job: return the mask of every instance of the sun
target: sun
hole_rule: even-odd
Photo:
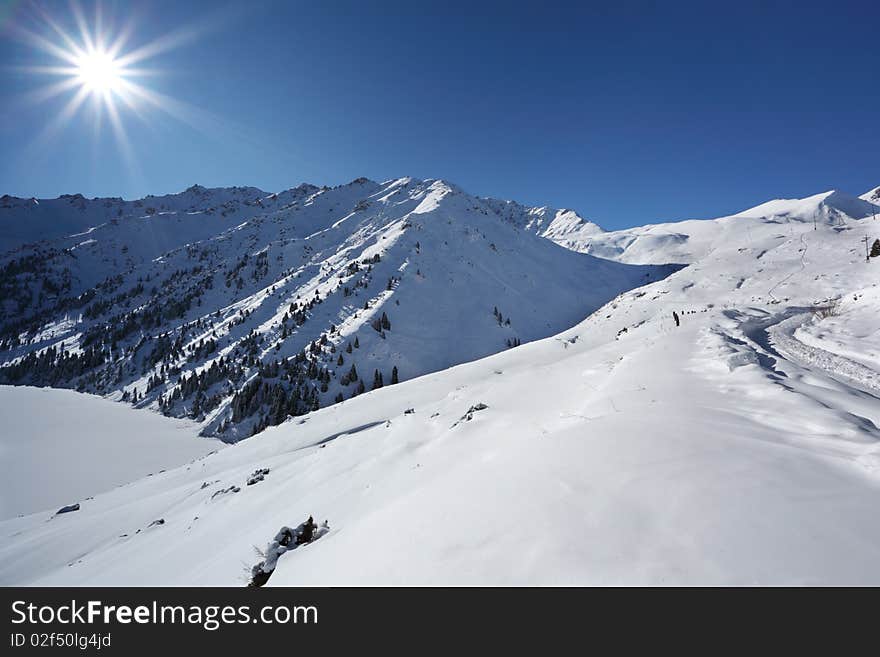
[[[134,118],[144,125],[170,118],[205,133],[228,133],[225,122],[211,112],[160,92],[154,85],[161,85],[169,70],[157,66],[156,59],[199,39],[202,34],[219,29],[227,24],[232,14],[217,11],[216,16],[193,23],[176,25],[172,30],[155,34],[138,23],[139,14],[120,4],[121,12],[116,10],[116,3],[94,0],[94,15],[88,18],[77,0],[68,0],[66,7],[61,3],[27,3],[11,22],[3,23],[1,32],[32,48],[33,63],[14,67],[22,72],[33,74],[34,78],[54,78],[23,93],[16,104],[23,112],[31,105],[53,102],[58,107],[36,131],[27,148],[30,156],[49,151],[52,141],[69,126],[79,124],[79,129],[90,133],[96,147],[94,151],[96,158],[108,127],[130,176],[139,176],[139,164],[126,125]],[[150,39],[140,40],[144,34],[152,34]]]
[[[140,32],[132,14],[117,21],[117,14],[106,15],[102,0],[96,0],[94,19],[88,20],[77,0],[70,0],[67,12],[59,4],[45,7],[35,2],[7,27],[14,39],[33,47],[40,61],[19,68],[36,76],[52,76],[55,80],[35,88],[22,96],[26,104],[41,103],[66,96],[55,116],[49,118],[32,142],[33,146],[42,148],[75,118],[91,118],[92,136],[99,137],[104,125],[108,124],[125,159],[134,169],[136,164],[123,120],[126,114],[145,122],[149,119],[148,110],[158,110],[176,119],[192,124],[200,115],[195,109],[146,85],[144,79],[160,79],[165,72],[152,66],[144,68],[148,61],[196,39],[203,30],[197,26],[182,26],[137,45],[128,42]]]
[[[75,74],[78,81],[90,91],[97,93],[104,93],[109,92],[118,93],[123,89],[125,72],[123,67],[119,63],[108,51],[97,50],[77,56],[75,67]]]

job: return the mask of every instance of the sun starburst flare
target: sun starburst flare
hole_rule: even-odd
[[[108,52],[98,50],[90,53],[86,53],[77,59],[76,70],[78,81],[92,92],[119,92],[126,72]]]
[[[104,19],[99,2],[96,6],[94,18],[89,22],[79,5],[75,2],[70,5],[70,14],[66,23],[39,6],[35,6],[35,14],[25,23],[12,25],[12,35],[48,57],[44,63],[21,68],[25,73],[56,78],[20,98],[23,104],[45,103],[67,95],[56,114],[33,140],[32,147],[43,147],[77,116],[90,111],[96,136],[106,115],[118,147],[132,169],[135,165],[123,121],[123,114],[130,114],[141,120],[147,120],[147,110],[159,110],[175,119],[191,124],[201,122],[201,111],[146,86],[142,78],[163,74],[152,68],[143,68],[144,62],[196,39],[205,30],[189,27],[176,29],[142,45],[130,47],[129,42],[135,31],[135,20],[129,19],[121,28]]]

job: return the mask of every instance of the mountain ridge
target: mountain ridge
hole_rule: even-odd
[[[775,199],[735,213],[712,219],[692,219],[652,224],[588,235],[580,239],[568,239],[563,243],[567,248],[622,262],[644,264],[674,262],[686,264],[702,258],[721,241],[732,237],[732,233],[739,231],[748,234],[756,222],[782,225],[791,222],[842,226],[846,223],[870,217],[880,208],[867,201],[836,190],[831,190],[799,199]]]
[[[72,387],[203,423],[204,432],[233,442],[282,421],[378,387],[446,368],[555,333],[575,323],[622,291],[668,275],[676,267],[624,265],[567,250],[494,212],[492,205],[443,180],[403,178],[377,183],[361,177],[343,186],[318,188],[308,184],[254,200],[246,190],[224,205],[193,210],[191,200],[208,194],[192,187],[174,202],[136,206],[141,216],[112,220],[83,232],[16,249],[0,261],[0,288],[8,318],[0,327],[0,380],[8,383]],[[517,206],[516,220],[529,214]]]

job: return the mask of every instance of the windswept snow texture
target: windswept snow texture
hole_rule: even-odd
[[[96,496],[77,511],[47,520],[47,513],[0,522],[0,583],[49,585],[246,585],[254,550],[282,526],[295,526],[311,515],[332,528],[321,540],[283,555],[267,585],[390,584],[701,584],[880,584],[880,401],[874,345],[880,308],[877,262],[865,263],[862,236],[880,236],[873,220],[833,210],[823,195],[756,214],[675,225],[680,243],[656,258],[687,254],[693,264],[664,279],[621,294],[575,326],[556,335],[470,363],[379,389],[291,420],[201,460]],[[271,474],[256,486],[243,486],[250,473],[269,467]]]
[[[80,502],[85,498],[166,468],[172,468],[221,447],[223,443],[198,437],[197,428],[190,422],[166,418],[143,411],[137,411],[96,397],[63,390],[0,386],[0,415],[3,425],[0,435],[0,520]]]
[[[5,315],[0,324],[0,383],[73,388],[200,422],[203,433],[232,443],[282,421],[378,387],[469,361],[567,329],[621,292],[667,276],[675,267],[616,263],[567,250],[508,221],[494,210],[496,204],[476,198],[444,181],[400,179],[378,184],[363,178],[332,189],[305,185],[271,196],[249,187],[220,190],[190,189],[179,195],[128,203],[74,199],[40,202],[39,208],[72,205],[85,222],[115,208],[123,214],[75,235],[17,248],[0,263],[0,292]],[[25,222],[37,210],[20,200],[7,200],[6,214]]]

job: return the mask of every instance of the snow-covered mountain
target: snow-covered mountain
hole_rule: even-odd
[[[841,192],[832,190],[802,199],[783,199],[770,201],[736,214],[712,220],[691,220],[642,226],[611,232],[594,232],[559,242],[573,250],[627,263],[692,263],[731,241],[737,242],[743,234],[749,239],[756,220],[762,224],[779,225],[779,233],[784,233],[784,227],[791,222],[843,227],[848,223],[871,216],[878,208],[867,200],[869,193],[858,199]]]
[[[160,196],[149,196],[135,201],[125,201],[120,198],[103,198],[87,199],[80,194],[67,194],[55,199],[26,199],[5,195],[0,198],[0,254],[24,244],[44,241],[71,235],[75,237],[89,234],[94,229],[123,221],[182,214],[205,215],[212,218],[212,222],[196,221],[185,223],[187,233],[177,235],[177,241],[204,238],[216,233],[224,226],[232,226],[234,220],[253,214],[251,209],[266,193],[252,187],[217,188],[209,189],[195,184],[182,193]]]
[[[4,197],[3,225],[30,227],[6,238],[11,249],[0,261],[0,291],[5,318],[0,323],[0,382],[73,388],[198,421],[205,433],[233,442],[286,420],[374,389],[489,355],[566,329],[621,292],[664,277],[677,267],[626,265],[570,251],[536,235],[535,225],[548,211],[477,198],[444,181],[403,178],[378,184],[364,178],[333,188],[304,185],[274,195],[252,188],[212,189],[193,187],[180,194],[131,202],[73,197],[37,202]],[[49,233],[78,232],[36,242],[49,224]],[[571,213],[555,212],[551,228],[571,218]]]
[[[526,207],[512,201],[484,200],[506,221],[553,241],[569,249],[607,259],[634,264],[690,263],[706,255],[727,239],[728,234],[751,230],[747,220],[760,219],[765,222],[784,223],[790,221],[839,225],[847,221],[873,216],[880,211],[880,186],[856,198],[839,191],[833,190],[802,199],[783,199],[773,200],[729,216],[711,220],[690,220],[640,226],[616,231],[607,231],[572,210]]]
[[[876,205],[880,205],[880,185],[862,195],[858,198],[870,202]]]
[[[486,198],[484,201],[500,216],[506,221],[540,236],[548,238],[561,245],[574,250],[591,237],[606,232],[600,226],[582,217],[575,210],[524,206],[513,201],[504,201]]]
[[[880,257],[866,262],[864,238],[880,239],[880,226],[860,203],[825,194],[798,201],[774,202],[732,217],[630,231],[634,240],[656,244],[655,261],[686,257],[691,264],[658,281],[622,293],[575,325],[551,337],[362,395],[284,422],[253,439],[86,500],[62,499],[46,512],[0,522],[0,583],[68,585],[244,584],[260,549],[284,526],[294,527],[310,515],[329,524],[329,532],[314,542],[281,555],[267,585],[350,584],[880,584],[880,327]],[[439,249],[423,215],[409,213],[423,254]],[[436,212],[450,194],[429,183],[415,206]],[[78,501],[80,510],[55,516],[56,507]],[[626,257],[649,257],[650,249],[640,246]]]

